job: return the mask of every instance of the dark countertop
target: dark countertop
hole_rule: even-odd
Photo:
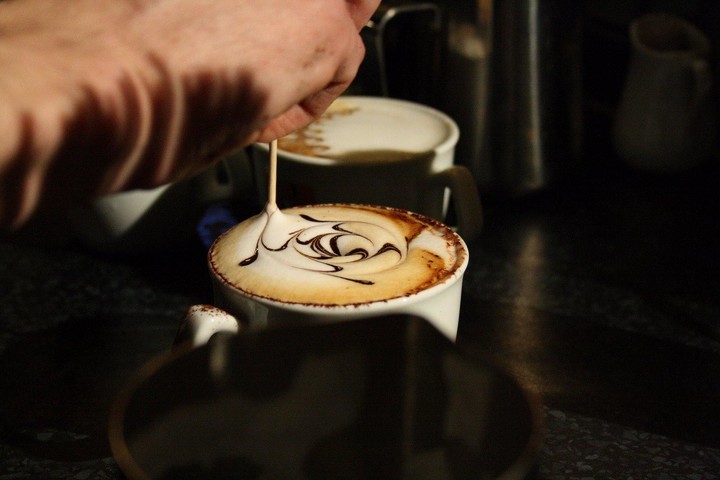
[[[541,399],[546,417],[545,443],[538,463],[538,479],[615,478],[683,478],[696,480],[720,478],[720,199],[717,168],[664,178],[635,173],[613,166],[601,174],[588,172],[568,186],[519,200],[487,199],[485,228],[480,239],[470,245],[472,263],[466,275],[458,344],[492,355]],[[69,240],[49,247],[48,235],[32,229],[0,240],[0,480],[31,478],[58,479],[122,478],[112,458],[106,439],[108,408],[114,396],[141,364],[168,348],[187,306],[211,300],[202,247],[194,240],[165,253],[122,259],[88,252]]]

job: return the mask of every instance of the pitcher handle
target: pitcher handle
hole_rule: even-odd
[[[704,103],[707,99],[711,90],[713,81],[710,67],[707,61],[702,58],[694,58],[690,64],[694,82],[693,103],[693,108],[692,113],[697,114],[701,109]]]

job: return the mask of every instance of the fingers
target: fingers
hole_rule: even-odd
[[[380,4],[380,0],[346,0],[347,6],[351,17],[352,17],[358,31],[362,29],[366,24]]]
[[[320,117],[333,101],[345,91],[354,79],[365,54],[365,46],[360,36],[354,33],[334,68],[332,76],[325,87],[300,100],[253,135],[251,141],[268,142],[286,135],[303,127]],[[346,0],[348,11],[357,30],[361,29],[367,22],[379,4],[379,0]]]
[[[347,53],[345,58],[339,65],[332,80],[326,87],[302,100],[271,122],[257,134],[257,141],[268,142],[286,135],[303,127],[320,117],[336,98],[340,96],[348,87],[354,79],[365,54],[365,46],[358,35],[355,42]]]
[[[320,117],[330,105],[348,86],[343,83],[337,83],[309,97],[303,101],[292,107],[282,115],[274,120],[266,127],[259,131],[253,141],[266,143],[284,136],[301,128]]]

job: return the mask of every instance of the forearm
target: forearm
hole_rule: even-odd
[[[0,188],[0,224],[16,224],[25,220],[40,202],[81,199],[130,187],[152,186],[183,176],[183,168],[190,172],[231,143],[242,143],[242,138],[230,143],[227,132],[209,122],[224,113],[221,107],[212,116],[203,111],[206,91],[214,88],[200,79],[191,81],[171,72],[148,48],[128,35],[116,36],[114,30],[97,23],[97,31],[71,31],[94,24],[90,18],[66,26],[60,21],[50,27],[22,19],[25,9],[19,9],[13,21],[15,2],[9,2],[7,11],[0,13],[4,24],[0,29]],[[249,136],[248,125],[230,133],[236,137]],[[236,125],[241,115],[233,122],[227,120],[227,126]],[[193,113],[200,122],[193,126]],[[202,128],[219,130],[201,132]],[[109,16],[120,20],[122,15]]]
[[[79,32],[60,22],[50,26],[45,24],[54,12],[31,8],[32,2],[0,2],[0,126],[0,223],[20,223],[33,211],[47,190],[70,184],[75,186],[62,194],[60,199],[69,195],[90,196],[95,188],[106,188],[113,167],[120,163],[120,150],[115,150],[118,138],[130,138],[108,130],[120,128],[130,111],[119,95],[120,87],[131,70],[129,66],[138,60],[111,36],[83,31],[81,27],[90,22],[78,22]],[[56,3],[45,3],[43,7],[51,8]]]

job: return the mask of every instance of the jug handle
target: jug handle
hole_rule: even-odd
[[[710,92],[712,87],[712,76],[708,62],[704,59],[700,58],[696,58],[691,61],[690,65],[693,77],[694,84],[693,99],[693,108],[692,113],[695,114],[700,111]]]
[[[362,36],[368,35],[365,41],[366,51],[366,64],[370,67],[374,67],[374,74],[379,85],[377,89],[380,96],[386,97],[390,96],[389,88],[388,67],[385,55],[385,29],[390,22],[399,15],[411,14],[421,11],[429,11],[433,13],[432,28],[437,31],[441,28],[441,12],[439,6],[432,2],[425,2],[406,4],[402,3],[395,5],[391,1],[389,5],[385,4],[380,5],[361,33]]]

